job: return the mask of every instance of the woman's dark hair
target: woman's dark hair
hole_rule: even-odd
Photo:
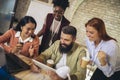
[[[71,36],[76,37],[77,31],[75,27],[71,26],[66,26],[62,28],[62,31],[63,33],[73,35]]]
[[[109,36],[106,31],[105,26],[105,25],[102,19],[98,18],[93,18],[89,20],[85,25],[85,27],[90,26],[97,30],[100,38],[105,41],[111,40],[112,39],[116,41],[117,41],[117,40]]]
[[[67,7],[69,7],[69,3],[68,0],[53,0],[52,2],[54,6],[55,8],[55,6],[59,6],[64,10],[66,10]]]
[[[34,18],[30,16],[26,16],[24,17],[23,17],[14,29],[16,31],[21,31],[21,27],[22,27],[28,23],[30,22],[35,24],[35,29],[37,24]]]

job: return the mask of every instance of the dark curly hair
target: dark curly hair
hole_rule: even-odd
[[[55,8],[55,6],[59,6],[65,10],[66,10],[67,7],[69,7],[69,3],[68,0],[53,0],[52,2],[54,6]]]

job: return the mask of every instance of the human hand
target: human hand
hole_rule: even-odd
[[[90,60],[89,63],[89,65],[92,65],[93,63],[94,62]]]
[[[38,73],[42,70],[41,69],[37,67],[34,63],[32,63],[30,68],[32,72]]]
[[[106,56],[105,52],[101,51],[99,51],[97,56],[101,64],[101,66],[107,65],[105,64],[107,63],[106,60],[107,54]]]
[[[91,60],[87,63],[90,65],[92,65],[92,61]],[[80,66],[82,62],[82,58],[80,61]]]
[[[55,73],[56,72],[51,71],[47,71],[47,73],[50,77],[52,80],[65,80],[61,78]]]
[[[16,44],[16,46],[12,49],[11,53],[20,53],[21,49],[22,51],[23,43],[20,43]]]
[[[34,53],[34,49],[32,44],[29,49],[29,56],[32,57],[33,57]]]

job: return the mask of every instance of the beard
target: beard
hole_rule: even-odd
[[[61,44],[60,42],[59,47],[59,51],[62,53],[66,53],[70,51],[73,46],[73,42],[69,45],[65,44]]]

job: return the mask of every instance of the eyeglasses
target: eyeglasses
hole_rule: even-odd
[[[63,11],[54,10],[55,15],[56,13],[59,14],[63,14],[65,12]]]

